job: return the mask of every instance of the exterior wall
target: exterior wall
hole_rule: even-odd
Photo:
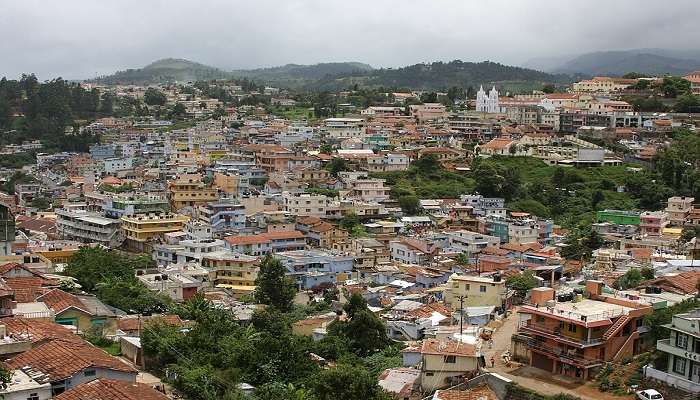
[[[81,311],[74,309],[69,309],[56,315],[55,318],[55,322],[64,325],[73,325],[80,331],[85,332],[94,327],[102,326],[104,335],[114,335],[116,331],[116,317],[94,317]]]
[[[448,385],[448,378],[462,375],[468,372],[477,370],[478,364],[476,357],[456,356],[455,363],[446,363],[444,355],[428,355],[424,354],[422,358],[423,364],[421,372],[421,388],[427,391],[442,388]]]
[[[485,282],[477,280],[461,279],[456,279],[450,278],[447,283],[447,286],[444,292],[444,302],[454,308],[459,306],[460,303],[459,296],[465,296],[463,303],[465,307],[470,306],[488,306],[503,307],[507,293],[505,285],[505,281],[495,282]]]

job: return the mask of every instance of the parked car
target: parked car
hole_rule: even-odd
[[[663,396],[657,391],[653,389],[648,389],[644,390],[641,390],[636,392],[637,397],[638,399],[647,400],[664,400]]]

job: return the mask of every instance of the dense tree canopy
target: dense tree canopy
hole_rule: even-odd
[[[296,288],[294,282],[286,276],[287,270],[278,259],[268,255],[262,260],[256,282],[255,298],[258,303],[268,305],[281,311],[287,311],[291,310],[293,300],[296,293]]]

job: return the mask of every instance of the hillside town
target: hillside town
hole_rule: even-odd
[[[496,13],[461,4],[430,6],[321,2],[219,3],[174,1],[157,5],[89,4],[79,1],[55,4],[8,5],[0,29],[6,38],[0,82],[0,400],[700,400],[700,55],[693,41],[698,5],[663,8],[667,22],[651,14],[658,6],[585,5],[599,15],[565,11],[579,6],[505,1]],[[227,67],[219,68],[180,58],[163,58],[137,69],[128,65],[176,53]],[[519,67],[481,59],[519,60],[525,52],[531,60]],[[600,51],[602,45],[622,48],[618,39],[645,49]],[[434,60],[406,66],[406,60]]]
[[[644,111],[622,99],[685,82],[690,97],[699,90],[699,71],[684,77],[615,78],[599,77],[524,94],[502,93],[496,84],[472,93],[345,91],[314,98],[275,87],[244,87],[229,81],[145,85],[80,84],[122,112],[65,127],[65,140],[88,134],[98,139],[83,151],[47,151],[39,139],[2,146],[5,160],[31,160],[2,168],[0,283],[0,352],[9,380],[1,394],[9,399],[88,399],[92,393],[117,393],[105,399],[220,398],[225,391],[249,398],[291,398],[287,386],[304,374],[332,386],[333,380],[370,379],[375,391],[394,399],[503,399],[518,391],[585,399],[629,398],[638,389],[656,389],[668,399],[694,398],[700,391],[699,337],[700,221],[700,113],[687,112],[664,111]]]

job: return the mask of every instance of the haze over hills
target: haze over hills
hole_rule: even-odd
[[[554,73],[563,73],[567,74],[578,73],[592,76],[599,75],[623,75],[629,72],[663,75],[667,74],[676,75],[682,75],[700,68],[700,50],[638,49],[631,50],[609,51],[592,52],[575,56],[544,57],[531,60],[525,63],[531,67]]]
[[[139,69],[130,69],[94,79],[94,81],[111,84],[118,83],[144,84],[218,79],[247,78],[259,83],[289,88],[312,90],[337,90],[355,85],[393,87],[430,90],[446,89],[453,86],[462,87],[484,85],[495,83],[506,83],[520,87],[536,88],[545,83],[564,83],[572,81],[570,76],[562,74],[555,75],[530,69],[505,65],[489,61],[479,62],[465,62],[457,60],[449,62],[435,62],[427,64],[416,64],[404,67],[376,69],[366,64],[354,62],[323,63],[312,65],[289,64],[277,67],[228,71],[183,59],[162,59]]]

